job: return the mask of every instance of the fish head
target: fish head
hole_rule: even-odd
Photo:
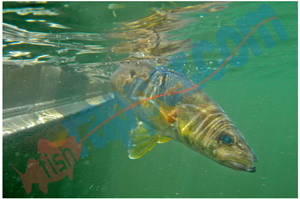
[[[258,160],[257,156],[247,143],[241,133],[235,128],[232,128],[224,130],[216,134],[218,134],[212,141],[210,145],[204,150],[208,152],[207,154],[210,158],[223,165],[233,169],[241,171],[254,172],[256,171],[256,167],[253,164],[253,162],[257,162]]]
[[[252,163],[258,161],[258,159],[254,152],[247,143],[243,136],[233,124],[232,122],[222,110],[215,105],[210,104],[205,107],[203,107],[192,105],[181,105],[179,110],[178,119],[178,123],[180,139],[179,140],[195,151],[206,156],[211,159],[223,165],[239,171],[255,172],[256,168]]]

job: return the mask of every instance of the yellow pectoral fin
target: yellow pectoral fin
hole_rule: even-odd
[[[136,143],[136,145],[149,138],[150,138],[150,136],[147,131],[143,122],[138,122],[137,127],[133,130],[130,132],[131,141],[132,140],[135,145]]]
[[[128,150],[129,156],[129,158],[134,159],[140,158],[141,157],[147,152],[153,148],[158,141],[160,137],[160,135],[158,134],[154,134],[153,136],[149,137],[142,141],[137,144],[132,148]]]
[[[148,126],[144,123],[139,121],[136,128],[130,132],[130,136],[132,140],[135,145],[134,147],[128,150],[129,156],[129,158],[134,159],[140,158],[142,156],[148,151],[152,149],[161,137],[162,136],[157,133],[151,136],[149,134],[152,130],[149,128],[146,127]],[[154,133],[153,131],[152,134]]]
[[[169,141],[170,139],[171,141],[171,138],[163,136],[158,140],[158,143],[165,143]]]

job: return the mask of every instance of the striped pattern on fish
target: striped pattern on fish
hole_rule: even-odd
[[[165,142],[171,139],[181,142],[193,150],[210,158],[221,164],[233,169],[251,172],[255,172],[256,168],[252,164],[258,160],[255,154],[247,143],[242,135],[222,109],[201,89],[195,89],[195,90],[180,94],[175,94],[152,99],[134,107],[133,108],[139,121],[138,127],[132,131],[130,135],[135,145],[129,152],[129,157],[133,159],[141,157],[148,151],[158,142]],[[137,62],[131,62],[125,63],[117,70],[113,74],[111,80],[112,89],[121,93],[132,104],[144,99],[163,93],[181,90],[193,86],[192,82],[186,77],[165,67],[154,67],[149,61],[144,60]],[[150,126],[156,129],[158,133],[151,135],[145,136],[146,126]]]

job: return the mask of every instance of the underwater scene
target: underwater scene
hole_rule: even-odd
[[[298,2],[179,2],[45,2],[7,2],[3,3],[3,197],[62,197],[177,198],[298,198],[298,104],[298,76]]]

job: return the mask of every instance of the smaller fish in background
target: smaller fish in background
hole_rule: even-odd
[[[108,9],[121,9],[125,8],[125,5],[123,4],[109,4]]]
[[[112,9],[113,11],[113,12],[114,17],[118,17],[117,16],[115,12],[116,9],[121,9],[125,8],[125,5],[121,4],[109,4],[108,9]]]

